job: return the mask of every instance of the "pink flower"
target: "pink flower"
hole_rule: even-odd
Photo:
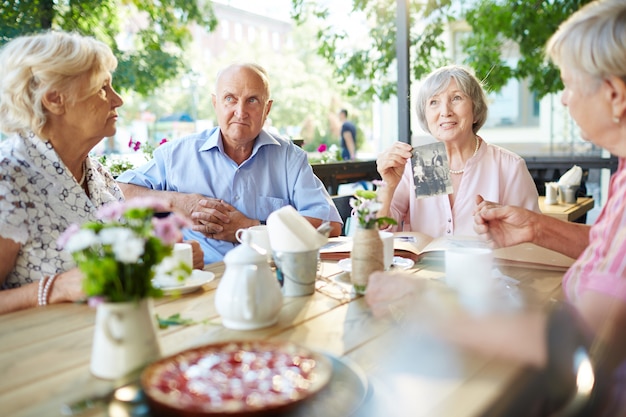
[[[376,188],[381,188],[386,186],[386,182],[382,180],[373,180],[372,183]]]
[[[321,153],[326,151],[327,149],[327,145],[325,143],[321,143],[323,144],[320,144],[317,150]]]
[[[137,141],[133,141],[132,136],[127,146],[135,151],[137,151],[139,150],[141,146],[141,142]]]
[[[163,138],[159,143],[159,145],[161,145],[167,142],[168,141],[167,138]]]
[[[105,302],[105,297],[99,296],[93,296],[88,298],[88,306],[92,308],[97,308],[98,306],[99,305]]]
[[[168,218],[158,219],[160,218],[153,218],[152,221],[155,236],[160,239],[163,243],[167,245],[171,245],[182,240],[182,234],[179,229],[174,222],[168,220]]]
[[[148,208],[152,209],[156,212],[161,212],[170,211],[170,207],[169,204],[164,203],[163,200],[153,197],[136,197],[125,201],[127,202],[122,203],[124,211],[131,208]]]
[[[71,224],[59,237],[57,240],[57,245],[61,248],[65,248],[70,238],[77,233],[80,229],[80,227],[76,224]]]
[[[103,220],[116,220],[121,217],[125,210],[124,204],[120,202],[113,202],[101,207],[96,213],[96,218]]]

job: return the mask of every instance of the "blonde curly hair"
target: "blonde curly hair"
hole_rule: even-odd
[[[68,33],[57,31],[51,31],[39,34],[18,37],[5,44],[0,51],[0,129],[7,134],[17,133],[25,136],[32,132],[40,136],[47,121],[47,113],[41,101],[45,94],[52,91],[65,95],[70,103],[78,101],[94,93],[101,88],[99,76],[106,72],[112,72],[117,66],[117,60],[113,54],[111,48],[101,41],[74,33]],[[86,75],[90,77],[88,90],[80,88],[79,80]]]

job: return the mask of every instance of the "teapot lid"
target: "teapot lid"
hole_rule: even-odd
[[[265,250],[255,245],[253,246],[245,239],[241,244],[231,250],[225,255],[224,260],[225,264],[235,264],[266,263],[267,261]]]

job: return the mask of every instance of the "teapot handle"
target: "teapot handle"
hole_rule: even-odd
[[[255,282],[251,281],[257,277],[258,267],[255,265],[247,265],[245,273],[245,283],[244,287],[246,291],[244,302],[244,312],[243,310],[244,319],[248,320],[252,320],[256,313],[256,289]]]

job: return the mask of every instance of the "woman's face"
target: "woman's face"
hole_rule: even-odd
[[[73,103],[67,103],[64,116],[64,125],[67,132],[63,135],[74,140],[79,140],[83,143],[86,142],[93,143],[92,147],[98,143],[105,137],[113,136],[116,132],[116,123],[118,118],[117,109],[124,103],[119,94],[114,90],[111,84],[112,78],[110,73],[105,73],[100,76],[100,89],[94,93]],[[89,85],[89,76],[84,76],[81,80],[82,85],[86,90]]]
[[[610,87],[607,82],[598,80],[586,74],[572,72],[562,67],[561,76],[565,87],[561,96],[561,103],[568,108],[569,113],[581,130],[581,137],[617,155],[626,156],[626,147],[619,133],[619,125],[614,123],[610,98],[611,94]]]
[[[438,140],[444,142],[452,141],[474,137],[472,127],[474,122],[473,105],[472,99],[459,89],[455,80],[451,79],[447,88],[443,91],[428,98],[425,107],[425,114],[429,129],[432,135]]]

